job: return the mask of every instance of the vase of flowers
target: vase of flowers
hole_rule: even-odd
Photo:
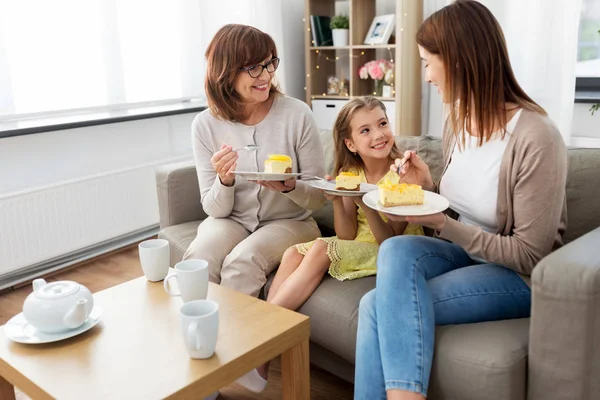
[[[371,95],[381,97],[382,95],[384,84],[392,85],[394,80],[394,64],[388,60],[384,59],[373,60],[366,63],[359,69],[358,74],[361,79],[373,79],[373,89]]]

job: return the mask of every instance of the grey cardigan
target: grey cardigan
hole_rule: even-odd
[[[505,266],[515,271],[527,279],[531,274],[534,267],[541,259],[552,251],[562,246],[562,238],[567,224],[566,201],[567,154],[565,144],[557,128],[548,117],[524,109],[511,136],[501,162],[498,186],[497,215],[499,228],[496,234],[486,232],[478,227],[467,226],[450,217],[438,236],[459,245],[469,253],[493,263]],[[445,125],[443,141],[444,173],[449,165],[456,140],[449,127]]]
[[[216,218],[230,218],[239,223],[251,232],[270,221],[282,219],[304,220],[311,216],[311,210],[320,208],[325,200],[323,193],[298,180],[294,190],[285,194],[264,188],[237,176],[233,186],[229,187],[222,185],[210,162],[213,154],[221,149],[223,143],[237,148],[250,144],[260,145],[259,151],[240,151],[236,170],[250,172],[264,171],[264,160],[271,154],[286,154],[292,157],[294,172],[302,173],[302,177],[324,176],[324,157],[315,119],[309,107],[304,103],[296,99],[282,95],[274,94],[275,98],[267,115],[261,122],[253,126],[218,119],[206,110],[197,115],[192,124],[192,145],[197,172],[203,209],[210,216]]]

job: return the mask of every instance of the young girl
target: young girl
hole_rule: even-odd
[[[333,277],[342,281],[376,274],[376,263],[379,246],[385,239],[402,234],[422,234],[422,227],[404,222],[394,222],[364,204],[361,197],[334,196],[326,195],[333,202],[335,237],[319,238],[311,242],[296,245],[287,249],[268,293],[267,301],[295,311],[311,296],[327,272]],[[383,103],[372,97],[354,98],[341,109],[334,126],[333,137],[335,145],[335,163],[334,172],[337,176],[342,171],[353,171],[361,177],[363,182],[378,184],[386,179],[397,180],[399,176],[389,168],[396,158],[402,157],[396,146]],[[253,371],[253,385],[243,385],[249,387],[254,386],[257,391],[265,387],[268,371],[268,364]]]
[[[417,225],[391,221],[378,212],[364,205],[361,197],[334,196],[326,195],[333,202],[335,237],[319,238],[314,241],[296,245],[287,249],[268,293],[267,301],[289,309],[296,310],[306,301],[318,286],[326,273],[341,281],[359,278],[376,274],[376,263],[379,246],[383,241],[393,236],[404,234],[422,234],[422,228]],[[333,138],[335,146],[335,163],[334,172],[337,176],[341,171],[351,171],[358,174],[365,183],[379,184],[388,178],[393,181],[398,179],[396,172],[390,171],[390,165],[400,152],[396,147],[394,137],[389,124],[384,103],[372,97],[365,97],[352,100],[343,107],[334,124]]]

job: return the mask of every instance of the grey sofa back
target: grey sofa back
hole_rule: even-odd
[[[600,226],[600,149],[568,148],[569,164],[567,183],[567,205],[568,219],[567,230],[564,236],[565,244]],[[421,136],[417,137],[397,137],[396,142],[400,150],[415,150],[429,166],[434,180],[438,179],[442,173],[443,165],[441,139],[429,136]],[[333,147],[332,132],[328,130],[321,130],[320,134],[325,155],[326,171],[331,174],[333,168]],[[333,234],[333,224],[331,208],[330,205],[313,214],[325,234]]]

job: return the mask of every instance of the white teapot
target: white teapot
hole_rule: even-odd
[[[35,279],[33,283],[33,292],[26,298],[23,308],[23,314],[28,323],[40,331],[46,333],[58,333],[77,328],[84,324],[93,308],[93,298],[91,292],[84,286],[72,281],[60,281],[48,283],[43,279]]]

